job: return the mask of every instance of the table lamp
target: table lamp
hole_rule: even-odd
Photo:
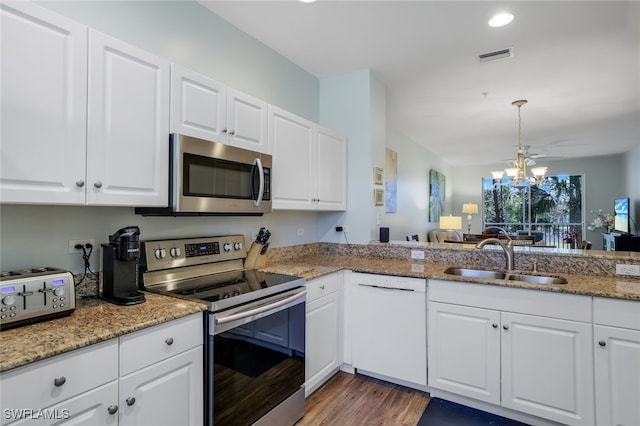
[[[462,229],[462,216],[454,216],[450,215],[448,216],[441,216],[439,222],[439,227],[447,231],[447,239],[452,240],[456,239],[453,231]]]
[[[468,226],[468,230],[467,234],[470,234],[471,222],[473,213],[474,214],[478,214],[478,204],[472,203],[465,203],[464,205],[463,203],[462,213],[467,214]]]

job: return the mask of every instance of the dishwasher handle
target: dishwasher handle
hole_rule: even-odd
[[[389,290],[391,291],[395,290],[412,292],[416,290],[409,288],[405,288],[386,286],[382,286],[371,284],[362,283],[358,283],[359,286],[374,288],[384,290]]]

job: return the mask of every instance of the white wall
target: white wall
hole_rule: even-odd
[[[453,197],[455,178],[454,168],[434,154],[397,130],[392,128],[387,128],[387,147],[397,152],[398,158],[398,178],[397,201],[398,208],[396,213],[384,213],[382,219],[382,226],[390,227],[390,240],[405,240],[406,236],[418,234],[420,241],[427,241],[427,232],[432,229],[437,229],[439,226],[438,222],[428,222],[429,173],[432,168],[446,176],[445,209],[444,214],[460,215],[460,212],[454,209]]]

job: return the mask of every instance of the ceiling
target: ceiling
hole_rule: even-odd
[[[387,124],[424,146],[445,161],[455,165],[494,164],[513,157],[518,140],[518,114],[511,101],[524,98],[529,101],[522,109],[522,145],[531,145],[530,152],[546,159],[598,156],[623,153],[640,144],[640,2],[596,1],[414,1],[320,0],[310,5],[291,0],[271,1],[237,1],[201,1],[206,7],[320,79],[369,68],[386,87]],[[491,29],[486,22],[498,11],[510,11],[516,18],[509,26]],[[513,58],[484,63],[477,59],[478,54],[513,47]]]

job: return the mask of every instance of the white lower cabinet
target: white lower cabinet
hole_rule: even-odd
[[[306,283],[307,291],[306,311],[305,366],[305,396],[309,395],[330,378],[333,374],[337,372],[342,362],[340,354],[342,353],[341,342],[342,338],[340,330],[340,290],[343,279],[343,273],[339,272],[311,280]]]
[[[0,394],[2,398],[2,412],[0,424],[84,425],[89,426],[120,425],[203,425],[203,315],[199,313],[166,323],[53,357],[3,373],[0,377]]]
[[[429,385],[432,389],[445,391],[537,417],[569,425],[593,425],[595,417],[594,408],[594,385],[591,312],[591,297],[564,294],[433,280],[429,282],[428,324],[429,332]]]
[[[596,407],[597,425],[602,426],[614,425],[619,426],[640,425],[640,307],[638,302],[630,301],[594,298],[594,347],[596,395]]]

